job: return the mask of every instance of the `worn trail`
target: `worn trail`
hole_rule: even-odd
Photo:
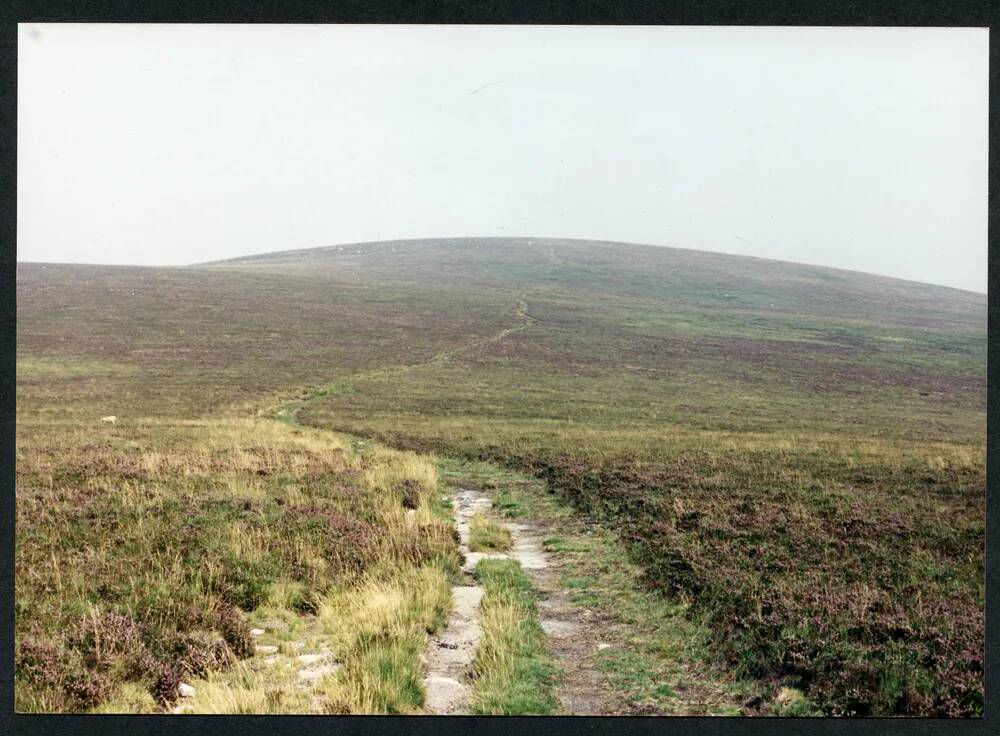
[[[453,608],[444,629],[430,639],[424,670],[424,683],[426,691],[425,708],[429,713],[443,715],[467,714],[470,710],[471,688],[467,681],[482,632],[479,620],[479,604],[483,595],[483,588],[471,583],[452,586]],[[473,514],[490,507],[489,499],[471,496],[465,491],[458,491],[452,499],[456,525],[460,538],[460,550],[467,560],[475,559],[469,548],[469,523]],[[466,572],[471,572],[475,564],[471,561],[472,569],[467,562]]]
[[[460,548],[466,560],[463,570],[470,576],[481,559],[515,559],[530,577],[539,596],[540,623],[546,636],[546,648],[553,656],[563,674],[556,693],[562,713],[581,715],[614,713],[616,709],[608,695],[608,683],[596,665],[595,653],[602,648],[595,622],[589,620],[589,612],[572,602],[567,591],[560,589],[555,571],[551,569],[551,557],[543,547],[544,532],[530,524],[508,522],[504,524],[511,533],[513,543],[509,552],[471,552],[469,548],[470,522],[475,513],[488,511],[492,506],[490,498],[483,492],[473,489],[457,489],[452,496],[456,527],[460,537]],[[472,689],[468,679],[482,631],[478,619],[483,590],[474,583],[453,586],[453,610],[443,631],[430,640],[425,666],[426,708],[428,713],[457,715],[470,713]]]

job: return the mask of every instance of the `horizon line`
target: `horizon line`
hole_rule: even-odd
[[[86,261],[44,261],[16,259],[16,263],[47,265],[137,268],[158,268],[181,269],[215,266],[258,258],[307,253],[326,249],[394,243],[412,243],[449,241],[520,240],[559,241],[674,250],[756,260],[870,276],[908,283],[935,287],[988,297],[988,285],[985,291],[926,281],[920,281],[887,274],[801,261],[794,261],[747,254],[660,244],[595,239],[591,238],[574,238],[543,236],[484,235],[480,236],[458,236],[403,238],[389,238],[377,240],[352,241],[289,249],[257,252],[208,261],[183,264],[162,264],[106,263]]]

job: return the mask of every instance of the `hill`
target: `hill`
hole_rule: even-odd
[[[375,438],[392,446],[468,461],[487,461],[540,478],[591,522],[612,529],[645,573],[645,586],[686,604],[687,617],[707,623],[713,650],[743,677],[800,688],[825,713],[971,715],[982,710],[982,588],[985,486],[986,296],[969,292],[820,267],[652,246],[542,239],[482,238],[357,244],[268,254],[182,268],[140,268],[30,264],[18,265],[18,442],[111,413],[143,422],[277,414],[288,421]]]

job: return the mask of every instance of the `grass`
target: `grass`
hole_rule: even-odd
[[[481,560],[476,564],[475,579],[485,589],[480,608],[483,634],[475,656],[472,701],[473,713],[481,715],[548,715],[558,706],[552,692],[556,671],[542,644],[544,638],[538,617],[531,583],[516,560]]]
[[[299,617],[318,610],[323,621],[338,598],[370,592],[375,578],[403,597],[409,623],[406,631],[363,629],[379,636],[392,635],[412,650],[412,634],[438,624],[448,603],[447,576],[458,568],[457,550],[450,521],[432,508],[438,478],[432,460],[378,446],[356,455],[346,437],[259,420],[230,419],[103,426],[96,430],[71,426],[19,436],[17,700],[18,711],[150,707],[145,691],[158,706],[174,702],[179,680],[204,678],[254,654],[247,617],[258,609]],[[247,712],[263,702],[261,684],[224,679],[207,683],[191,706],[204,712]],[[350,653],[359,648],[340,634],[332,638],[342,647],[348,673],[364,674]],[[380,701],[365,701],[365,684],[347,707],[377,707]],[[282,711],[276,700],[267,711]]]
[[[512,539],[510,531],[502,525],[486,517],[484,513],[478,512],[470,519],[469,538],[469,547],[471,552],[496,551],[504,551],[509,550],[512,544]]]
[[[245,665],[239,665],[231,671],[224,673],[209,673],[207,677],[196,682],[195,697],[185,700],[183,714],[247,715],[264,713],[275,714],[301,712],[304,704],[301,698],[289,697],[290,688],[280,688],[281,674],[273,673],[267,675],[253,671]]]
[[[320,606],[318,614],[321,626],[332,636],[343,666],[325,688],[323,695],[325,712],[336,714],[368,713],[406,714],[418,711],[424,700],[420,658],[427,645],[427,634],[435,631],[443,624],[451,602],[448,573],[433,564],[409,569],[403,572],[387,571],[357,587],[329,595]]]
[[[332,435],[295,426],[344,431],[424,454],[493,462],[542,480],[591,523],[613,528],[644,584],[706,635],[705,649],[769,693],[794,687],[825,714],[977,716],[983,708],[986,328],[985,296],[867,275],[690,251],[561,241],[498,240],[373,244],[190,268],[138,268],[18,264],[16,633],[19,710],[81,710],[118,692],[120,671],[92,658],[83,621],[115,612],[131,619],[157,665],[193,659],[176,636],[229,638],[228,649],[244,646],[231,611],[286,603],[307,614],[331,587],[359,579],[382,557],[448,567],[447,531],[430,520],[442,504],[426,497],[426,477],[403,488],[392,479],[407,457],[365,467],[371,445],[334,447]],[[624,675],[620,686],[666,710],[671,699]],[[532,514],[531,503],[505,487],[496,498],[502,511]],[[640,629],[662,620],[649,598],[628,615]],[[159,668],[143,675],[149,687],[172,680]],[[284,409],[285,425],[253,421]],[[136,646],[137,670],[147,656]]]

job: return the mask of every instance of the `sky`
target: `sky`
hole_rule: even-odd
[[[262,252],[387,239],[477,236],[520,236],[595,239],[691,248],[837,267],[986,292],[988,30],[984,29],[488,26],[389,26],[21,24],[19,28],[18,155],[18,261],[182,265]]]

